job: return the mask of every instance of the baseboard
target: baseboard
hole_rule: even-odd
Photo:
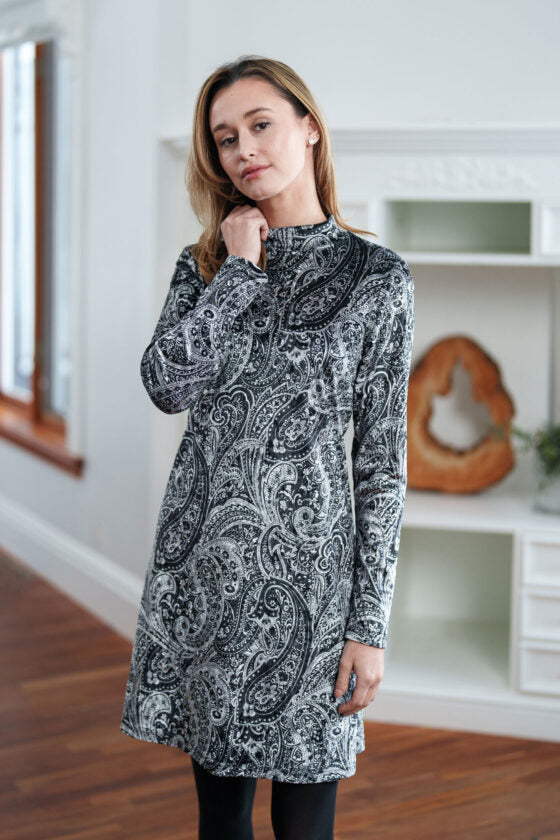
[[[121,567],[109,558],[85,545],[23,507],[0,495],[0,547],[20,561],[122,635],[132,640],[135,630],[143,584],[143,580]]]

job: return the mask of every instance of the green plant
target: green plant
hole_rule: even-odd
[[[521,440],[522,444],[519,451],[533,450],[536,456],[537,464],[537,477],[535,503],[535,509],[548,513],[560,514],[560,503],[558,491],[555,485],[560,485],[560,423],[547,422],[532,433],[515,425],[510,422],[507,427],[501,424],[493,424],[490,431],[490,435],[503,440],[506,436],[506,428],[513,435]]]
[[[545,480],[560,475],[560,423],[548,422],[534,432],[529,432],[514,425],[510,426],[512,433],[526,443],[522,450],[535,449],[541,471]]]

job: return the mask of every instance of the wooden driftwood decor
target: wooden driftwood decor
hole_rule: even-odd
[[[418,360],[410,374],[408,397],[408,422],[407,426],[408,444],[408,487],[416,489],[429,489],[461,493],[476,492],[500,481],[512,468],[515,462],[514,451],[511,443],[510,422],[514,414],[514,405],[502,382],[499,366],[478,344],[467,336],[457,335],[439,340]],[[452,387],[452,372],[458,360],[471,377],[473,400],[487,404],[493,423],[501,428],[501,435],[491,431],[485,438],[470,449],[459,449],[440,442],[428,430],[432,409],[432,398],[435,394],[447,395]]]

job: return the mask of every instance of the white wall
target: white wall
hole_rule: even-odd
[[[243,53],[254,52],[287,62],[300,74],[318,97],[331,129],[434,123],[465,124],[491,123],[558,124],[560,112],[556,81],[560,73],[560,5],[554,0],[476,0],[460,3],[455,0],[393,0],[389,3],[378,0],[324,0],[320,3],[295,1],[257,3],[246,0],[210,3],[163,0],[161,7],[162,42],[168,46],[162,65],[161,126],[165,133],[183,133],[191,120],[192,109],[199,85],[214,67]]]
[[[119,628],[131,633],[166,475],[184,421],[158,413],[143,390],[139,375],[140,358],[152,332],[179,250],[197,237],[197,229],[165,198],[172,193],[186,204],[186,195],[168,151],[158,145],[158,137],[190,133],[195,97],[203,80],[219,63],[252,52],[277,58],[293,66],[316,94],[331,129],[397,125],[505,123],[547,125],[560,121],[557,84],[560,73],[560,6],[553,0],[472,0],[468,3],[360,0],[312,2],[255,3],[242,0],[206,4],[183,0],[91,0],[83,3],[82,105],[83,133],[82,273],[71,281],[82,286],[83,320],[80,327],[84,365],[74,375],[80,376],[85,473],[79,480],[0,438],[0,543]],[[66,4],[39,0],[34,3],[0,4],[0,36],[7,17],[47,16]]]

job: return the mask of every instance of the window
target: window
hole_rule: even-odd
[[[68,452],[66,434],[71,366],[69,348],[69,271],[65,249],[57,246],[59,231],[67,218],[67,180],[65,169],[69,146],[66,134],[67,90],[65,79],[57,78],[56,45],[54,41],[38,43],[27,41],[0,50],[0,435],[75,474],[81,473],[83,459]]]

